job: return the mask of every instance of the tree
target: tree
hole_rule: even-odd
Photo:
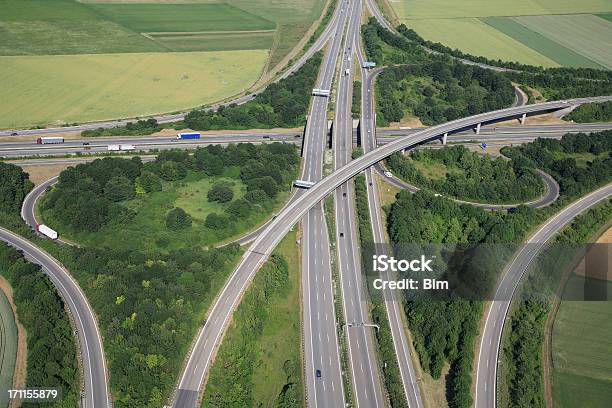
[[[137,185],[141,187],[148,193],[156,191],[161,191],[162,187],[161,180],[156,174],[149,171],[143,171],[136,181]]]
[[[216,201],[217,202],[224,203],[228,202],[232,200],[234,195],[233,191],[230,185],[226,182],[221,182],[216,184],[207,192],[208,201],[212,202]]]
[[[205,223],[205,227],[216,230],[221,230],[226,228],[229,226],[229,222],[228,218],[222,215],[212,212],[206,218]]]
[[[2,162],[0,162],[0,211],[13,212],[19,212],[24,198],[33,187],[33,183],[29,179],[27,173],[24,173],[20,167]]]
[[[125,177],[119,176],[110,179],[106,184],[104,188],[104,194],[109,200],[114,202],[126,200],[134,197],[135,192],[133,183]]]
[[[178,230],[187,228],[191,227],[192,223],[192,217],[188,214],[182,209],[178,207],[176,207],[169,212],[166,217],[166,225],[168,229],[174,230]]]
[[[164,180],[171,181],[182,179],[186,176],[186,170],[184,166],[180,163],[175,162],[167,160],[162,162],[160,169],[160,175]]]

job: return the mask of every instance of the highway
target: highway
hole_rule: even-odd
[[[47,145],[39,145],[31,140],[20,140],[17,136],[14,141],[0,142],[0,157],[11,158],[16,158],[38,156],[62,156],[80,153],[85,155],[92,154],[108,153],[108,146],[114,144],[129,144],[134,145],[137,151],[147,152],[156,150],[179,149],[193,149],[214,144],[225,145],[232,143],[263,143],[280,142],[298,144],[302,143],[302,133],[295,130],[288,130],[265,133],[204,133],[200,140],[177,141],[175,137],[159,136],[107,137],[80,139],[66,139],[63,144]],[[525,140],[532,140],[538,137],[552,137],[559,138],[567,132],[593,132],[612,129],[612,123],[573,124],[569,123],[565,125],[524,125],[489,127],[482,127],[478,136],[472,129],[463,130],[449,136],[449,141],[454,142],[483,141],[498,141],[519,142]],[[376,128],[378,145],[382,145],[401,137],[412,135],[427,128],[398,129],[388,128]]]
[[[342,293],[342,303],[345,322],[343,332],[346,338],[354,399],[356,407],[386,407],[386,400],[377,357],[377,348],[373,336],[373,327],[363,324],[371,324],[368,299],[363,277],[354,199],[355,193],[352,181],[344,182],[335,192],[334,205],[336,231],[336,255]],[[353,63],[360,46],[360,27],[362,8],[362,0],[355,0],[350,3],[350,18],[340,64],[333,131],[332,142],[335,169],[343,167],[351,160],[353,145],[353,122],[351,113],[353,82]]]
[[[552,237],[577,216],[594,205],[612,196],[612,183],[576,201],[551,218],[536,231],[516,254],[507,268],[495,295],[495,300],[491,301],[486,316],[484,329],[481,339],[477,363],[476,385],[475,408],[489,408],[497,406],[496,378],[503,327],[513,297],[524,273],[546,243]]]
[[[73,326],[76,330],[81,365],[83,370],[84,389],[83,396],[86,408],[105,408],[110,407],[110,398],[107,377],[106,365],[102,340],[94,313],[83,292],[76,281],[62,265],[53,257],[26,239],[10,231],[0,227],[0,239],[21,251],[28,260],[41,266],[43,272],[47,274],[62,297],[70,313]]]
[[[341,407],[345,404],[337,334],[330,261],[329,242],[322,205],[318,204],[303,220],[302,237],[302,281],[304,308],[304,335],[306,396],[310,406]],[[249,250],[245,254],[215,302],[203,327],[200,331],[183,370],[173,404],[175,408],[195,407],[201,390],[231,316],[253,276],[266,259],[268,255]],[[304,165],[301,178],[318,182],[322,176],[323,152],[326,144],[328,99],[314,96],[304,138]],[[339,2],[329,27],[331,40],[323,61],[316,88],[330,89],[341,44],[342,34],[346,22],[347,12],[343,2]],[[295,201],[303,194],[294,194]],[[320,370],[321,376],[317,379],[316,370]]]
[[[384,289],[382,296],[385,302],[388,323],[390,328],[396,357],[405,397],[409,407],[414,408],[420,408],[424,406],[422,399],[417,373],[413,363],[409,341],[407,337],[405,319],[401,301],[395,298],[396,293],[389,289]],[[383,68],[378,68],[371,71],[362,68],[361,111],[361,137],[364,153],[369,153],[377,147],[376,122],[374,106],[374,81],[377,75],[381,72]],[[365,174],[370,222],[372,228],[374,244],[382,244],[387,242],[384,231],[383,219],[381,213],[382,207],[374,173],[381,163],[377,164],[366,169]],[[388,280],[393,278],[388,272],[381,272],[381,279]],[[380,255],[385,255],[387,247],[383,245],[377,245],[381,251]],[[359,57],[360,61],[364,59],[359,50]]]

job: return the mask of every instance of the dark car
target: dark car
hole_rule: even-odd
[[[13,132],[12,131],[11,136],[18,136],[18,133],[17,132]]]
[[[301,134],[298,134],[293,137],[295,138],[301,138]]]
[[[90,145],[90,142],[83,142],[83,146],[87,146]]]
[[[344,233],[342,232],[341,231],[339,235],[341,236],[339,237],[344,237]]]
[[[269,135],[265,135],[264,134],[263,139],[270,139],[270,136]]]
[[[321,378],[322,374],[320,369],[316,369],[315,375],[316,373],[316,378]]]

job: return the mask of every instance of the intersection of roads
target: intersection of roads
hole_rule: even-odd
[[[354,202],[355,193],[351,178],[365,172],[370,218],[375,242],[385,242],[380,203],[374,174],[383,170],[379,163],[390,155],[449,135],[449,140],[530,139],[535,134],[556,137],[566,132],[568,125],[485,128],[477,136],[471,130],[482,125],[529,115],[553,112],[584,103],[611,100],[612,97],[599,97],[525,105],[519,102],[513,107],[460,119],[437,126],[421,129],[377,130],[375,124],[373,82],[378,71],[359,68],[362,81],[360,131],[358,136],[365,154],[352,161],[351,156],[355,140],[351,112],[355,59],[361,68],[365,62],[360,41],[360,27],[364,5],[385,26],[392,30],[372,0],[340,0],[330,22],[317,41],[283,76],[289,76],[317,51],[326,48],[316,88],[336,90],[332,140],[334,171],[325,177],[323,170],[327,142],[329,97],[313,97],[304,134],[292,132],[213,136],[204,142],[182,143],[151,137],[124,139],[147,149],[199,147],[202,143],[263,142],[274,140],[302,144],[303,162],[301,179],[316,183],[310,189],[297,191],[274,218],[239,241],[248,248],[217,298],[195,339],[178,380],[172,407],[193,408],[198,405],[211,365],[232,315],[254,275],[287,232],[301,222],[303,336],[306,400],[309,407],[344,407],[352,399],[358,407],[381,407],[389,405],[383,381],[372,328],[368,324],[367,290],[361,279],[361,260]],[[78,284],[56,260],[32,243],[0,227],[0,239],[19,249],[49,275],[66,302],[76,329],[84,377],[83,399],[88,407],[111,407],[102,340],[93,311]],[[518,252],[505,272],[497,292],[508,294],[504,299],[510,299],[525,271],[545,242],[582,212],[612,195],[611,184],[576,201],[548,220],[528,241],[536,244]],[[476,407],[496,407],[496,371],[502,331],[511,300],[494,300],[489,305],[477,360]],[[392,291],[384,296],[387,316],[408,407],[424,407],[413,355],[410,351],[401,304]],[[0,144],[0,156],[7,157],[50,155],[31,162],[80,162],[91,158],[54,159],[50,157],[85,150],[92,152],[105,151],[108,144],[121,142],[118,138],[100,139],[85,147],[81,141],[68,141],[62,146],[32,146],[31,142],[8,142]],[[35,225],[34,209],[36,200],[55,180],[51,180],[32,191],[23,203],[22,216],[29,225]],[[557,198],[558,186],[543,174],[548,186],[546,196],[530,205],[536,207],[548,205]],[[323,201],[332,194],[334,199],[334,228],[328,228]],[[570,125],[573,131],[609,130],[610,124],[595,125]],[[101,124],[81,125],[71,130],[116,126],[122,122],[113,121]],[[182,119],[183,114],[157,117],[160,122]],[[66,128],[35,130],[39,133],[62,133]],[[342,342],[346,345],[346,367],[342,363]],[[252,94],[231,102],[240,103],[252,99]],[[398,188],[413,188],[396,180]],[[331,240],[330,229],[335,235]]]

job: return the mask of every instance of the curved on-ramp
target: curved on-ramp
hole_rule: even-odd
[[[53,257],[24,238],[10,231],[0,227],[0,239],[21,251],[28,260],[41,266],[43,272],[47,274],[62,297],[70,312],[77,335],[81,365],[83,369],[85,407],[90,408],[110,408],[110,402],[105,359],[102,340],[93,311],[79,285],[64,267]]]
[[[576,217],[589,208],[612,196],[612,183],[577,200],[548,220],[540,228],[516,254],[508,266],[495,295],[494,299],[489,306],[481,339],[477,363],[475,408],[491,408],[497,406],[497,396],[496,384],[497,366],[504,324],[513,297],[525,272],[547,242],[551,238]]]

